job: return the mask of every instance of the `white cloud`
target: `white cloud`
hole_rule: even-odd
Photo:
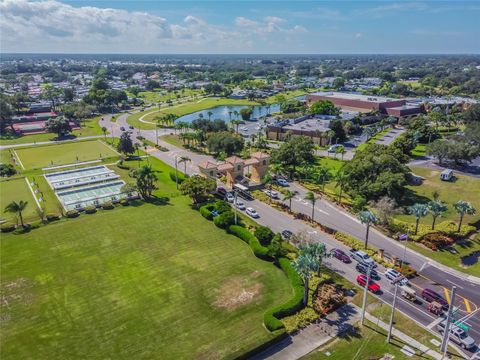
[[[399,3],[389,3],[385,5],[381,5],[376,7],[366,8],[359,11],[358,12],[359,15],[368,15],[379,18],[389,16],[396,16],[399,12],[410,11],[426,11],[428,8],[427,4],[423,3],[415,2],[403,2]]]
[[[7,52],[113,52],[121,53],[134,52],[208,52],[239,51],[257,42],[255,34],[261,34],[268,37],[276,33],[288,33],[293,34],[305,32],[306,29],[298,25],[290,28],[284,26],[285,19],[269,15],[260,21],[256,21],[241,17],[236,18],[233,26],[227,27],[210,24],[198,16],[188,15],[179,23],[171,23],[166,18],[144,12],[129,11],[121,9],[104,8],[89,6],[74,6],[53,0],[30,1],[26,0],[0,0],[0,31],[2,35],[1,50]]]

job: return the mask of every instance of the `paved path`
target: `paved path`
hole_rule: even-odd
[[[293,335],[289,335],[288,337],[266,349],[266,350],[252,357],[251,360],[261,360],[265,359],[280,360],[289,360],[298,359],[313,351],[351,328],[360,318],[360,309],[352,304],[347,304],[315,323],[310,325]]]
[[[85,140],[92,139],[102,138],[105,136],[103,135],[96,135],[92,136],[78,137],[72,139],[68,139],[55,141],[47,141],[28,143],[16,144],[6,145],[2,145],[0,146],[0,150],[4,150],[5,149],[23,147],[41,145],[57,144],[59,143],[72,142]]]
[[[375,144],[389,145],[399,136],[406,131],[405,129],[401,127],[397,127],[392,129],[383,135],[383,136],[376,140]]]

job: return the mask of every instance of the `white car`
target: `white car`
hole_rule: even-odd
[[[246,214],[252,217],[253,218],[258,218],[259,216],[259,215],[256,210],[250,207],[249,206],[246,210]]]
[[[233,203],[234,201],[234,195],[231,193],[227,193],[226,196],[227,197],[225,197],[228,202]]]
[[[264,191],[266,195],[274,199],[277,199],[278,197],[278,193],[276,191],[272,190],[266,190]]]
[[[408,284],[408,280],[399,272],[393,269],[387,269],[384,274],[386,275],[384,276],[392,282],[392,283],[398,281],[399,285],[406,285]]]
[[[277,180],[277,184],[283,187],[288,187],[289,185],[288,181],[284,179],[280,178],[278,179]]]
[[[236,208],[243,211],[243,210],[247,209],[246,208],[243,202],[237,200],[235,204]]]

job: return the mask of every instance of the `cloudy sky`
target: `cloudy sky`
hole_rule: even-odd
[[[141,1],[120,0],[112,1],[0,0],[0,43],[2,52],[61,53],[338,53],[480,53],[480,1],[409,2],[405,1],[392,2],[387,0],[374,2],[360,1],[272,1],[227,0],[217,1],[163,1],[159,0]]]

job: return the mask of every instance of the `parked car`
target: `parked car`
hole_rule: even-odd
[[[227,192],[227,190],[223,187],[218,187],[216,190],[216,191],[219,195],[226,196]]]
[[[125,131],[126,130],[123,126],[121,127],[120,128],[121,131]]]
[[[359,263],[356,266],[356,270],[361,273],[366,275],[368,271],[368,267],[366,265]],[[370,272],[370,277],[373,279],[379,280],[380,278],[380,277],[377,271],[373,269]]]
[[[380,286],[376,283],[371,280],[368,283],[368,290],[374,293],[376,293],[380,291]],[[362,274],[360,275],[358,275],[356,279],[357,283],[361,286],[365,286],[366,282],[366,275]]]
[[[454,176],[454,174],[453,170],[449,169],[446,169],[442,171],[440,175],[440,179],[443,181],[449,181],[453,180]]]
[[[288,187],[289,185],[288,181],[284,179],[280,178],[278,179],[276,180],[278,181],[276,181],[278,185],[284,187]]]
[[[237,200],[235,203],[236,208],[243,211],[243,210],[247,209],[246,208],[243,202]]]
[[[465,349],[471,349],[475,347],[475,340],[469,336],[467,332],[455,324],[450,324],[450,335],[449,339]],[[437,330],[442,334],[444,333],[446,325],[446,319],[437,325]]]
[[[362,251],[357,251],[352,249],[351,252],[351,254],[352,258],[358,262],[367,266],[371,266],[376,267],[376,265],[372,258],[369,255]]]
[[[226,199],[229,203],[233,203],[234,201],[234,194],[230,192],[228,192],[225,197]]]
[[[331,250],[332,255],[336,258],[344,263],[351,263],[352,261],[351,259],[346,253],[339,249],[335,248]]]
[[[131,125],[130,124],[129,129],[133,130],[135,128]]]
[[[390,268],[391,269],[387,269],[384,274],[387,279],[388,279],[393,283],[399,282],[397,283],[400,285],[407,285],[408,283],[408,279],[407,279],[399,272],[395,270]]]
[[[444,309],[447,310],[449,306],[448,302],[439,294],[436,292],[430,289],[427,288],[423,290],[421,295],[423,299],[427,301],[427,302],[431,302],[435,301],[441,304]]]
[[[282,237],[285,239],[290,239],[293,235],[293,233],[289,230],[283,230],[281,233]]]
[[[327,151],[329,153],[335,153],[337,149],[341,147],[343,145],[337,144],[330,146]]]
[[[252,217],[253,218],[259,218],[259,215],[256,210],[250,207],[249,206],[246,210],[246,214]]]
[[[273,199],[278,199],[278,192],[277,192],[273,190],[264,190],[265,194]]]

